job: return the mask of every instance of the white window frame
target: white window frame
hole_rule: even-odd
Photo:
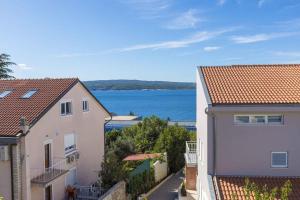
[[[288,168],[288,152],[287,151],[284,151],[280,152],[271,152],[271,168],[284,168],[282,169]],[[286,165],[273,165],[273,154],[285,154],[286,156]]]
[[[65,156],[67,156],[77,151],[77,138],[75,133],[67,133],[69,134],[65,134],[64,137],[64,148]],[[68,151],[65,150],[66,146],[65,148],[65,137],[68,135],[74,135],[74,142],[75,148]]]
[[[239,125],[282,125],[284,122],[284,115],[282,114],[234,114],[234,124]],[[268,117],[271,116],[281,116],[281,122],[268,122]],[[265,120],[265,122],[263,123],[255,122],[251,122],[251,118],[257,117],[258,116],[263,116]],[[249,121],[248,123],[244,123],[237,121],[237,117],[240,117],[238,116],[245,117],[249,117]]]
[[[73,114],[73,104],[72,100],[65,100],[60,102],[60,106],[59,111],[60,109],[60,115],[63,116],[68,116]],[[66,113],[66,105],[68,103],[70,103],[70,107],[71,111],[70,113]],[[65,113],[62,113],[62,104],[64,104],[65,112]]]
[[[84,112],[88,112],[89,110],[89,100],[86,98],[85,98],[81,101],[82,111]],[[86,102],[86,107],[84,110],[84,102]]]
[[[0,99],[2,99],[11,94],[13,90],[5,90],[1,92],[0,93]]]
[[[23,99],[30,99],[33,95],[37,93],[38,90],[36,89],[31,89],[27,91],[26,90],[26,94],[25,92],[21,97]]]

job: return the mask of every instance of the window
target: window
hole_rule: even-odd
[[[4,98],[5,97],[11,93],[13,91],[11,90],[7,90],[0,93],[0,99]]]
[[[237,124],[282,124],[283,122],[283,116],[281,115],[234,115],[234,123]]]
[[[282,123],[282,115],[274,115],[272,116],[268,116],[268,123]]]
[[[68,134],[64,136],[64,140],[65,154],[67,154],[77,149],[76,148],[75,134]]]
[[[83,100],[82,103],[82,108],[84,112],[89,111],[89,105],[87,100]]]
[[[26,99],[31,98],[31,96],[35,94],[37,91],[38,90],[33,89],[28,91],[20,98]]]
[[[272,152],[271,166],[274,168],[287,168],[288,166],[288,153],[286,152]]]
[[[250,116],[235,116],[235,122],[238,123],[242,123],[240,124],[245,123],[249,123],[250,122],[249,117]]]
[[[61,115],[71,115],[72,113],[72,105],[70,101],[69,102],[65,102],[61,103]]]
[[[77,181],[76,180],[77,178],[76,177],[77,173],[76,168],[72,168],[74,169],[69,170],[68,174],[67,174],[65,182],[67,187],[68,185],[72,186],[75,185]]]

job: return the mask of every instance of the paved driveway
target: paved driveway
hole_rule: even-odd
[[[177,198],[178,197],[177,192],[177,190],[184,179],[184,176],[182,170],[181,171],[175,174],[175,175],[165,182],[150,195],[148,199],[151,200],[173,200]]]

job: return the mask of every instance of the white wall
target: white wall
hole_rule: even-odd
[[[166,177],[168,173],[168,168],[167,155],[168,154],[164,153],[164,161],[162,161],[162,162],[158,160],[159,161],[157,161],[153,164],[154,170],[155,182],[159,182]]]
[[[208,134],[209,130],[211,126],[211,118],[205,113],[205,109],[209,106],[209,99],[206,99],[206,95],[204,87],[201,80],[201,72],[198,68],[196,78],[196,87],[197,85],[196,92],[197,90],[196,99],[196,116],[197,138],[197,158],[198,156],[197,165],[198,169],[197,180],[197,187],[198,199],[200,199],[200,194],[202,190],[202,199],[209,199],[209,192],[208,173],[211,173],[212,167],[212,154],[213,156],[212,147],[212,138],[211,134]]]

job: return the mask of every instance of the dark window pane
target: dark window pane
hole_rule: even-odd
[[[249,123],[249,116],[236,116],[236,122],[239,123]]]
[[[268,116],[268,122],[271,123],[282,123],[282,116],[280,115],[278,116]]]
[[[65,103],[61,103],[61,113],[62,115],[66,114],[65,107]]]

